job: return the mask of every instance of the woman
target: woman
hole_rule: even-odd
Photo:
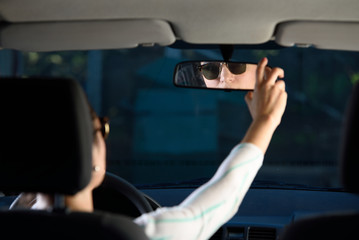
[[[204,85],[208,88],[233,89],[246,90],[253,90],[255,85],[256,80],[256,76],[257,64],[248,63],[226,62],[201,62],[197,69],[199,73],[200,77],[199,78],[206,84]],[[270,72],[270,67],[266,67],[266,71]]]
[[[280,122],[286,106],[287,95],[284,82],[276,78],[284,78],[284,71],[279,68],[272,68],[269,73],[265,70],[268,60],[264,57],[258,64],[256,75],[256,81],[255,90],[247,94],[245,98],[253,120],[245,136],[239,145],[235,146],[229,155],[223,162],[211,180],[196,190],[179,205],[172,207],[164,207],[138,217],[134,222],[142,226],[149,239],[208,239],[225,223],[236,213],[240,204],[262,164],[263,158],[273,134]],[[72,211],[93,211],[92,190],[101,184],[105,173],[105,146],[104,137],[100,134],[101,124],[99,119],[94,113],[93,118],[95,138],[93,144],[93,172],[91,182],[85,189],[73,196],[66,196],[66,204]],[[51,200],[38,193],[37,202],[42,198],[46,200],[43,205],[35,207],[43,209],[51,205]]]

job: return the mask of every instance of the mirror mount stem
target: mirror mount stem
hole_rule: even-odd
[[[224,60],[225,62],[229,62],[232,57],[232,55],[234,51],[234,45],[220,45],[220,49]]]

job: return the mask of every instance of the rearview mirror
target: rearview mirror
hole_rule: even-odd
[[[250,63],[236,62],[210,61],[192,61],[190,62],[183,62],[176,65],[174,76],[174,84],[179,87],[198,88],[224,89],[243,90],[253,90],[255,85],[257,64]]]

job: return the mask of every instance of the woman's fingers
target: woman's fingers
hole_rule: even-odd
[[[285,82],[283,80],[279,80],[275,82],[275,84],[280,90],[285,91]]]
[[[284,70],[281,68],[275,67],[277,68],[273,68],[269,74],[269,75],[265,81],[269,83],[270,84],[275,84],[278,78],[284,78]]]
[[[286,97],[285,82],[282,80],[277,80],[284,77],[284,70],[280,68],[271,68],[267,67],[268,59],[264,58],[258,63],[257,72],[256,71],[257,77],[255,90],[246,94],[245,99],[248,106],[253,119],[254,120],[268,117],[269,116],[274,119],[274,122],[279,123],[285,107],[286,103]]]
[[[247,103],[253,99],[253,93],[254,92],[250,91],[245,95],[245,100]]]
[[[277,67],[272,69],[268,67],[267,68],[268,60],[266,57],[262,59],[261,60],[258,64],[257,70],[256,75],[257,73],[256,85],[264,83],[275,84],[278,78],[284,78],[284,70],[280,68]]]
[[[255,117],[254,112],[253,105],[252,103],[254,95],[253,91],[249,91],[245,96],[245,101],[249,109],[249,111],[253,119]]]
[[[262,58],[260,62],[259,61],[256,73],[256,85],[259,85],[264,81],[266,73],[265,75],[265,72],[266,66],[268,62],[268,60],[265,56],[264,58]]]

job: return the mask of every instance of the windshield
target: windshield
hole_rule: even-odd
[[[111,132],[107,142],[107,159],[108,171],[118,175],[137,185],[146,185],[184,182],[190,186],[194,186],[199,182],[192,179],[206,179],[212,176],[219,165],[233,147],[239,143],[251,121],[244,99],[245,92],[236,91],[228,92],[223,91],[176,88],[172,82],[174,66],[180,61],[206,59],[222,59],[219,50],[184,50],[161,47],[139,48],[134,49],[97,51],[77,51],[42,53],[1,50],[0,75],[71,77],[78,80],[85,90],[91,103],[100,116],[110,117]],[[261,57],[268,56],[270,66],[281,66],[285,71],[285,78],[288,94],[287,110],[266,154],[264,164],[256,178],[256,183],[270,183],[270,187],[297,184],[313,187],[339,187],[339,180],[337,164],[342,120],[346,102],[353,83],[359,81],[359,52],[329,51],[310,49],[288,48],[276,50],[235,50],[232,61],[257,62]]]

